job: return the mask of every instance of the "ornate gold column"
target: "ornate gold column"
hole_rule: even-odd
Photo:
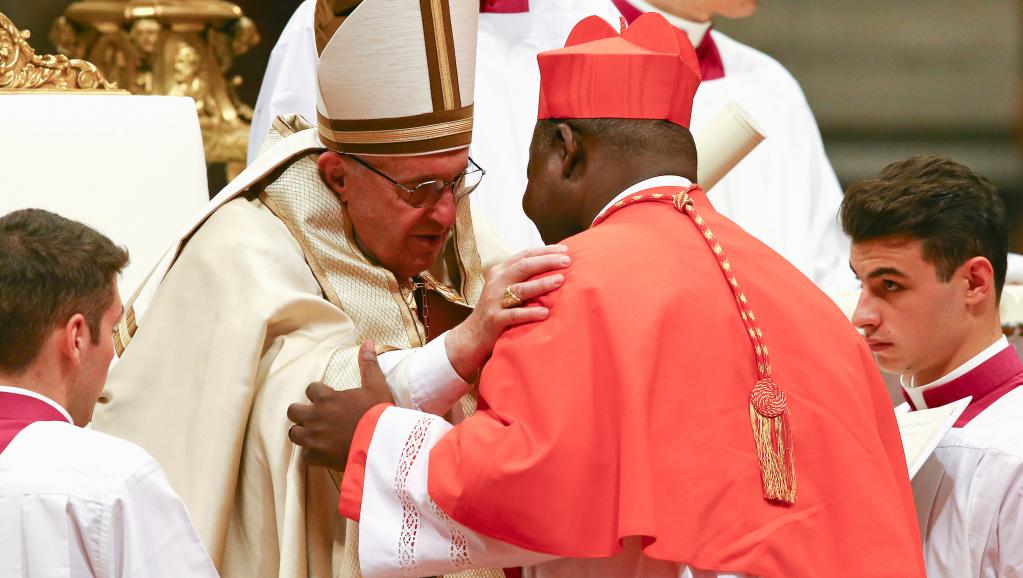
[[[235,88],[242,82],[241,76],[230,76],[234,58],[245,53],[260,41],[254,22],[244,16],[238,5],[222,0],[82,0],[71,4],[51,29],[51,39],[66,56],[90,60],[111,81],[135,94],[150,94],[188,96],[194,99],[202,130],[207,165],[225,165],[229,180],[244,167],[252,109],[238,98]]]

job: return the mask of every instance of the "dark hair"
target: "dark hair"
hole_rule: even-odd
[[[1007,267],[1008,237],[1004,204],[990,181],[963,165],[945,157],[934,155],[921,155],[888,165],[876,178],[860,181],[848,188],[840,208],[842,227],[855,243],[885,237],[902,235],[923,241],[923,258],[935,266],[939,280],[946,282],[961,265],[973,257],[982,256],[988,259],[993,267],[996,287],[996,298],[1000,298]]]
[[[681,126],[664,120],[599,118],[597,119],[547,119],[539,121],[537,125],[540,146],[545,149],[553,143],[556,128],[559,123],[565,123],[576,132],[586,136],[596,136],[603,143],[621,150],[625,154],[636,154],[647,155],[652,154],[672,156],[681,160],[692,160],[695,164],[697,155],[694,139],[689,130]]]
[[[102,317],[113,301],[116,276],[128,263],[128,253],[105,236],[83,224],[40,209],[27,209],[13,212],[0,219],[0,371],[7,373],[21,373],[34,361],[48,333],[56,326],[64,323],[76,313],[84,314],[95,345],[101,337],[100,330]]]

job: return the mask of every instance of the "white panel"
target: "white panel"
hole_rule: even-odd
[[[208,203],[206,168],[198,119],[192,98],[180,97],[108,95],[16,94],[0,96],[0,124],[8,137],[0,141],[0,214],[31,207],[45,209],[90,225],[129,250],[131,262],[118,283],[123,299],[127,299],[190,219]]]

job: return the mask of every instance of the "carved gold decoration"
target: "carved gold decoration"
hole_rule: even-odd
[[[117,88],[115,84],[108,82],[94,65],[84,60],[70,59],[64,55],[37,55],[28,42],[31,32],[19,30],[9,18],[0,12],[0,91],[29,90],[109,90]]]
[[[231,74],[235,58],[247,52],[261,40],[255,25],[236,4],[222,0],[84,0],[71,3],[51,29],[51,39],[67,56],[88,58],[111,80],[135,94],[154,94],[190,97],[194,100],[202,131],[207,164],[224,165],[230,178],[244,167],[252,108],[241,101],[236,91],[243,78]]]

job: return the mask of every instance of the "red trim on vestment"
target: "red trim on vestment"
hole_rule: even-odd
[[[699,44],[695,48],[700,66],[701,79],[705,82],[725,77],[725,71],[720,53],[709,29]],[[612,0],[612,2],[629,24],[644,13],[625,0]]]
[[[67,418],[56,409],[46,402],[31,396],[9,392],[0,392],[0,453],[2,453],[18,434],[30,424],[40,421],[59,421],[68,422]]]
[[[382,403],[373,407],[365,413],[358,423],[352,442],[347,461],[341,486],[338,506],[340,515],[358,522],[360,518],[366,467],[369,447],[378,422],[384,411],[389,407],[394,407],[392,403]]]
[[[967,373],[947,383],[924,391],[923,396],[928,408],[943,406],[972,395],[973,400],[957,420],[953,427],[963,427],[1003,396],[1023,384],[1023,362],[1012,345],[1007,345],[1004,349]],[[917,409],[904,390],[904,396],[914,410]]]
[[[480,13],[524,13],[529,11],[529,0],[480,0]]]

